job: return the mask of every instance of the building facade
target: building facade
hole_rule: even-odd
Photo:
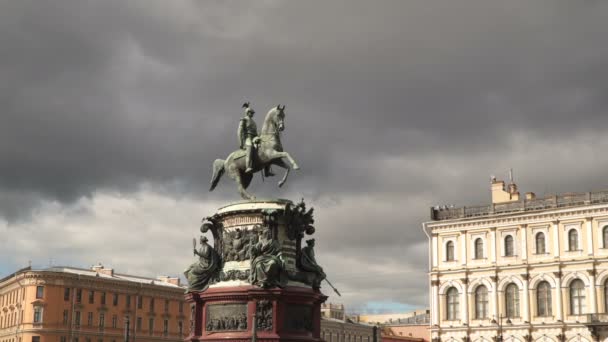
[[[178,278],[161,277],[154,279],[114,273],[114,271],[100,265],[87,269],[63,267],[53,267],[41,270],[24,269],[0,280],[0,342],[112,342],[123,341],[128,326],[130,341],[180,341],[188,334],[190,325],[190,314],[183,298],[185,288],[180,286]]]
[[[347,317],[345,313],[345,309],[343,304],[323,303],[321,309],[321,338],[328,342],[377,342],[381,341],[381,331],[375,325],[364,324],[355,322]]]
[[[608,192],[597,192],[559,195],[537,199],[533,192],[520,197],[514,182],[505,187],[504,182],[493,179],[491,185],[492,205],[458,208],[436,207],[431,209],[431,221],[422,225],[429,239],[431,337],[433,341],[477,341],[498,342],[506,340],[522,342],[608,341]]]

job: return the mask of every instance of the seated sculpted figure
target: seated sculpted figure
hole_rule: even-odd
[[[283,264],[281,248],[278,242],[272,238],[272,232],[269,228],[265,227],[259,234],[258,242],[250,245],[250,252],[252,257],[250,279],[251,284],[266,288],[284,285]]]
[[[194,248],[194,254],[199,256],[199,260],[191,265],[184,273],[185,276],[189,283],[188,291],[203,291],[207,289],[210,281],[217,273],[219,265],[219,256],[212,246],[207,243],[208,239],[204,236],[201,236],[200,241],[200,247],[198,251]]]
[[[300,261],[301,269],[306,272],[311,272],[317,275],[313,281],[312,287],[316,289],[320,288],[320,284],[326,277],[322,267],[318,265],[316,260],[314,251],[315,241],[314,239],[310,239],[306,241],[307,246],[302,248],[301,251]]]

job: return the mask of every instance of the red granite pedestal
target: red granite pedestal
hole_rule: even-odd
[[[263,289],[255,286],[243,286],[210,288],[202,292],[191,292],[186,295],[187,302],[191,305],[192,315],[190,334],[185,341],[250,341],[254,340],[262,342],[313,341],[323,341],[320,337],[320,322],[321,318],[320,305],[328,298],[321,293],[310,288],[295,286],[288,286],[284,288]],[[244,323],[246,318],[246,328]]]

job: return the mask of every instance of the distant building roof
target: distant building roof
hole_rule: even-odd
[[[0,280],[2,282],[21,273],[28,272],[50,272],[74,274],[101,278],[110,280],[130,282],[167,287],[170,288],[181,289],[186,287],[180,284],[179,278],[175,277],[175,278],[164,276],[156,278],[152,278],[126,274],[114,273],[113,269],[107,268],[100,264],[92,267],[91,269],[87,269],[65,266],[55,266],[39,269],[33,269],[29,267],[20,270]]]

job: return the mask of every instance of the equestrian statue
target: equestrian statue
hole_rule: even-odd
[[[285,169],[286,171],[282,179],[278,182],[278,186],[282,187],[286,180],[290,171],[290,165],[285,162],[284,157],[288,160],[294,170],[299,170],[298,165],[288,152],[283,151],[280,136],[285,127],[285,106],[278,105],[269,110],[265,118],[260,134],[258,135],[257,127],[253,119],[255,112],[247,101],[242,105],[245,110],[245,115],[239,123],[238,134],[240,149],[229,154],[226,160],[216,159],[213,164],[213,175],[211,181],[210,191],[214,190],[223,174],[227,172],[229,177],[233,179],[237,184],[240,195],[243,199],[254,200],[256,197],[246,191],[255,173],[261,171],[267,177],[275,175],[270,170],[270,165],[275,165]]]

